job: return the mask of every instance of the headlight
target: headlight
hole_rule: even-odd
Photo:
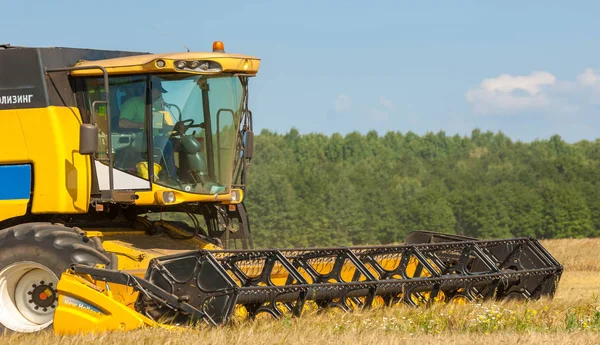
[[[232,189],[230,193],[230,198],[229,203],[232,204],[236,204],[241,203],[243,198],[243,194],[242,190],[238,189]]]
[[[160,205],[165,205],[172,204],[176,203],[177,199],[175,193],[171,191],[158,191],[155,193],[156,199]]]
[[[163,199],[165,203],[174,203],[176,200],[175,194],[172,192],[163,192]]]
[[[187,71],[198,72],[222,72],[222,66],[217,62],[210,60],[194,60],[190,61],[178,60],[180,61],[175,61],[174,65],[176,69]]]

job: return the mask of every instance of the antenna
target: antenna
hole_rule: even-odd
[[[160,30],[160,29],[153,25],[149,23],[147,24],[158,32],[163,35],[169,39],[171,39],[171,38],[167,33]],[[187,52],[191,52],[190,51],[189,47],[184,44],[182,43],[184,42],[179,41],[180,45],[181,43],[184,48],[185,48]]]

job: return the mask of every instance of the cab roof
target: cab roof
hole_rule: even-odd
[[[257,58],[250,56],[238,54],[217,53],[211,52],[181,52],[179,53],[151,54],[136,55],[102,60],[90,61],[83,61],[77,64],[77,66],[100,66],[105,68],[116,67],[136,66],[146,64],[160,59],[167,60],[204,60],[227,59],[232,59],[241,60],[245,59],[252,60],[261,60]]]
[[[258,71],[260,64],[260,59],[255,57],[244,55],[213,52],[184,52],[182,53],[146,54],[129,56],[100,60],[79,61],[76,65],[78,67],[85,67],[98,66],[106,69],[109,74],[152,73],[175,72],[195,72],[193,71],[183,71],[175,67],[177,61],[205,61],[216,62],[221,68],[217,71],[195,71],[201,74],[213,74],[227,72],[255,75]],[[85,70],[75,70],[70,73],[75,76],[82,76],[101,75],[101,70],[87,69]],[[159,61],[163,61],[165,63],[158,64]]]

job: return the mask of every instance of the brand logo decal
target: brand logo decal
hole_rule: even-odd
[[[29,94],[25,95],[16,95],[0,96],[0,105],[7,104],[26,104],[31,103],[31,101],[33,96],[32,94]]]
[[[73,298],[66,296],[65,296],[63,300],[64,303],[68,305],[76,307],[82,310],[95,315],[104,315],[104,313],[99,309],[93,306],[78,299]]]

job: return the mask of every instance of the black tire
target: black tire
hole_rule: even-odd
[[[103,249],[100,242],[86,237],[83,231],[77,228],[69,228],[60,224],[40,223],[27,223],[0,230],[0,271],[12,264],[24,261],[29,261],[41,264],[49,269],[60,279],[63,272],[73,264],[80,264],[92,266],[97,264],[110,265],[110,260],[107,254]],[[0,322],[0,335],[8,331]]]

